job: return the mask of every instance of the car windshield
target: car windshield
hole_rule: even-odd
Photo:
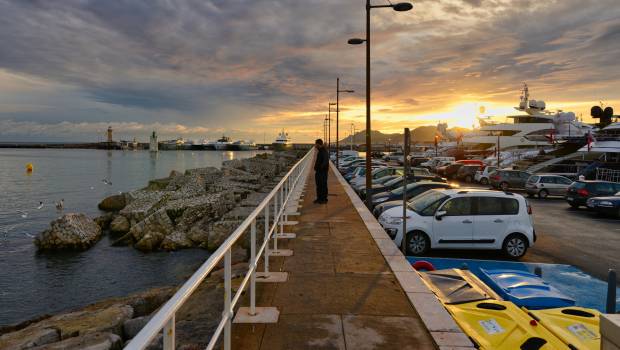
[[[539,177],[540,176],[530,176],[530,178],[528,180],[529,183],[536,183],[538,181]]]
[[[448,198],[448,196],[438,191],[434,190],[429,190],[408,202],[408,208],[413,211],[419,214],[424,215],[432,215],[437,208],[441,203]]]
[[[390,192],[395,195],[403,194],[404,188],[404,186],[402,186],[400,187],[395,189]],[[411,183],[407,185],[407,190],[409,190],[416,186],[416,184],[415,183]]]
[[[402,177],[398,177],[393,179],[385,183],[385,185],[389,187],[390,186],[394,185],[402,181]]]

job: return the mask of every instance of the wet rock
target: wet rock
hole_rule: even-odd
[[[36,346],[43,345],[59,341],[61,339],[59,330],[55,328],[29,327],[19,331],[5,334],[0,337],[0,349],[29,349]]]
[[[33,348],[32,350],[118,350],[122,349],[122,340],[120,336],[110,333],[91,333],[86,335],[70,338],[62,341]]]
[[[125,339],[131,339],[135,337],[139,332],[150,320],[153,316],[143,316],[139,317],[125,321],[123,325],[123,332]]]
[[[117,234],[122,234],[127,233],[130,229],[130,224],[126,217],[122,216],[123,215],[118,215],[111,221],[110,226],[110,231]]]
[[[116,195],[113,195],[106,198],[101,201],[98,206],[100,210],[107,211],[119,211],[123,209],[126,205],[126,200],[124,194],[120,194]]]
[[[164,239],[165,235],[163,233],[155,231],[150,231],[143,235],[141,239],[137,242],[136,242],[134,246],[135,248],[144,252],[148,252],[156,250]]]
[[[34,241],[39,250],[73,249],[82,250],[87,249],[96,243],[100,239],[102,232],[101,227],[85,215],[76,213],[71,213],[65,215],[51,223],[51,228],[42,232],[36,237]]]
[[[102,230],[104,230],[108,229],[110,224],[114,217],[114,213],[106,213],[106,214],[99,216],[94,219],[95,223],[100,226]]]
[[[187,233],[177,230],[166,236],[161,243],[160,248],[166,250],[176,250],[181,249],[190,248],[194,245],[192,241],[187,237]]]

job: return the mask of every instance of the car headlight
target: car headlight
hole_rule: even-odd
[[[389,218],[387,222],[388,224],[397,225],[402,223],[402,218],[398,217],[391,217],[393,218]]]
[[[613,207],[613,203],[610,201],[602,201],[598,202],[598,205],[601,206],[609,207]]]

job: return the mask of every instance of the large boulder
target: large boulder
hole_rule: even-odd
[[[223,220],[213,223],[209,229],[208,234],[208,241],[207,246],[210,251],[215,251],[230,235],[240,224],[242,222],[238,220]]]
[[[96,243],[100,239],[102,232],[102,228],[91,219],[84,214],[76,213],[69,213],[56,220],[52,221],[50,229],[44,231],[37,236],[34,241],[39,250],[72,249],[82,250],[87,249]]]
[[[160,248],[166,250],[175,250],[194,247],[194,243],[188,238],[186,233],[182,231],[177,230],[166,236],[161,243]]]
[[[134,247],[139,250],[144,252],[148,252],[153,251],[158,249],[165,236],[163,233],[156,231],[150,231],[145,234],[142,237],[139,241],[135,243]]]
[[[43,345],[60,341],[60,331],[56,328],[34,327],[29,327],[16,332],[8,333],[0,336],[0,349],[13,349],[17,350],[26,349],[30,349],[36,346]]]
[[[117,215],[111,222],[109,226],[111,232],[118,234],[122,234],[127,233],[130,229],[130,224],[128,220],[124,216],[120,215]]]
[[[60,342],[53,343],[32,348],[32,350],[121,350],[123,342],[121,337],[115,334],[109,333],[91,333],[86,335],[69,338]]]
[[[100,210],[107,211],[119,211],[123,209],[126,205],[126,198],[122,193],[117,195],[113,195],[106,198],[101,201],[98,206]]]

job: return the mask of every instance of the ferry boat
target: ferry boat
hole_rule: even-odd
[[[288,134],[283,129],[278,135],[276,139],[272,144],[272,146],[273,150],[278,151],[286,150],[288,149],[292,149],[292,144]]]
[[[223,135],[220,139],[219,138],[215,144],[215,149],[218,150],[233,150],[231,138]]]
[[[547,111],[545,101],[530,100],[528,85],[524,84],[519,105],[514,109],[524,113],[516,115],[506,116],[514,122],[495,123],[487,119],[483,119],[479,130],[464,137],[462,143],[469,151],[494,151],[499,146],[501,151],[524,149],[530,150],[548,146],[551,143],[560,143],[583,139],[585,135],[592,131],[593,127],[578,120],[573,112],[558,111],[554,112]]]

